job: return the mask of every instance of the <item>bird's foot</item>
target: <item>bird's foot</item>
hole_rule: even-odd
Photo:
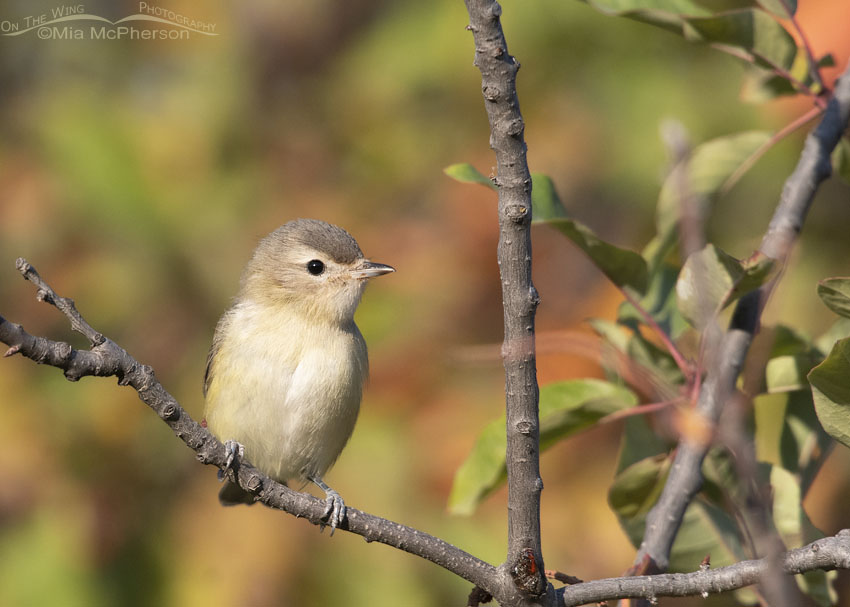
[[[327,525],[331,527],[330,536],[333,536],[335,530],[342,522],[346,514],[346,507],[343,499],[339,493],[332,489],[319,478],[310,478],[310,480],[326,493],[326,508],[322,518],[327,519],[327,523],[321,525],[322,532]]]
[[[228,440],[223,444],[227,452],[227,457],[224,468],[220,469],[218,472],[218,481],[223,482],[226,478],[227,470],[234,469],[240,459],[244,458],[244,446],[240,443],[234,440]]]
[[[324,515],[327,519],[331,529],[330,536],[333,536],[335,530],[342,521],[346,513],[346,507],[343,499],[338,492],[330,488],[326,493],[326,509]]]

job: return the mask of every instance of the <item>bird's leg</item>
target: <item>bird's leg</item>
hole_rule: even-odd
[[[222,483],[226,478],[227,471],[233,468],[238,464],[238,460],[244,457],[244,446],[240,443],[234,440],[228,440],[223,444],[227,452],[227,457],[224,468],[218,471],[218,480]]]
[[[338,492],[332,489],[318,476],[307,478],[326,493],[326,509],[323,517],[328,519],[328,524],[331,528],[330,536],[332,536],[335,530],[342,521],[346,513],[346,507],[343,499]],[[322,530],[324,529],[324,525],[322,525]]]

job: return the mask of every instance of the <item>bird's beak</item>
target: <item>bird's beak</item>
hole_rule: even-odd
[[[351,271],[351,276],[356,279],[368,279],[396,271],[393,267],[384,264],[363,260],[354,267]]]

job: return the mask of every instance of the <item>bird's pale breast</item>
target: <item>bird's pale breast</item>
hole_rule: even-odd
[[[334,462],[350,437],[358,412],[368,363],[365,342],[353,321],[346,326],[320,325],[310,326],[284,308],[270,310],[265,306],[243,301],[231,308],[217,330],[217,349],[211,364],[211,378],[206,395],[206,417],[210,430],[221,440],[236,440],[244,445],[246,459],[274,478],[282,481],[314,475],[322,476]]]

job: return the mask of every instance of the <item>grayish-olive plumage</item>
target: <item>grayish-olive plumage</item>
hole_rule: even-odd
[[[353,318],[368,279],[393,271],[391,267],[366,260],[356,242],[345,230],[318,220],[300,219],[288,223],[266,236],[259,244],[243,272],[238,296],[218,323],[208,359],[204,385],[206,419],[210,430],[236,452],[243,446],[245,457],[269,476],[283,482],[292,479],[313,482],[327,493],[331,530],[337,526],[344,515],[344,504],[339,495],[325,484],[322,477],[334,463],[351,435],[359,410],[363,386],[368,374],[367,346]],[[251,503],[251,496],[228,481],[219,496],[224,504]]]

